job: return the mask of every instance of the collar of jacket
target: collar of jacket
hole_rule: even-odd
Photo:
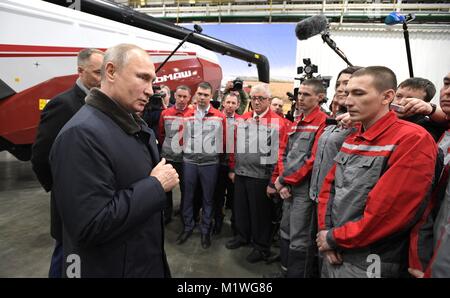
[[[83,83],[79,77],[76,81],[76,84],[86,95],[89,94],[89,90]]]
[[[279,117],[277,118],[281,118],[279,115],[272,111],[271,110],[269,106],[266,111],[258,115],[260,120],[265,118],[269,119]],[[255,115],[256,116],[254,111],[249,111],[240,116],[240,118],[242,118],[245,120],[254,120]],[[238,115],[240,114],[236,114],[234,115]]]
[[[377,137],[392,125],[396,122],[398,121],[398,119],[396,115],[392,110],[385,115],[374,123],[367,131],[363,132],[362,133],[363,125],[360,125],[357,136],[369,141],[371,141]]]
[[[78,85],[79,84],[75,84],[73,88],[74,92],[75,92],[80,103],[83,105],[85,104],[85,99],[88,93],[85,93],[85,91],[81,89]]]
[[[117,105],[112,99],[102,92],[97,88],[92,88],[89,95],[86,98],[86,104],[94,107],[98,109],[107,115],[123,130],[128,134],[133,135],[141,131],[141,126],[145,123],[140,117],[133,113],[132,117],[124,110]]]
[[[176,105],[174,105],[172,106],[167,108],[166,110],[173,110],[175,114],[175,115],[179,116],[177,115],[183,115],[190,111],[189,110],[188,106],[186,106],[184,110],[180,110],[176,108]]]
[[[208,110],[204,116],[213,116],[222,115],[222,114],[219,110],[215,109],[211,104]],[[195,116],[197,109],[190,109],[188,112],[189,115],[187,116]]]
[[[302,120],[301,119],[303,113],[298,116],[298,122],[304,122],[308,123],[313,121],[314,119],[318,114],[320,110],[320,108],[321,107],[317,106]]]

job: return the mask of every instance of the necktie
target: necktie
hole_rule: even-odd
[[[254,118],[256,122],[257,125],[259,125],[259,117],[257,114]]]

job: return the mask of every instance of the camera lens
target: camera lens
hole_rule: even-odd
[[[306,66],[305,65],[304,72],[308,74],[312,72],[312,70],[310,66],[308,66],[310,65]]]

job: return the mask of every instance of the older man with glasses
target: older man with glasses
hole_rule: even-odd
[[[273,207],[272,201],[266,194],[266,189],[269,183],[271,175],[278,158],[278,151],[286,145],[286,129],[284,119],[270,110],[270,92],[267,85],[255,85],[251,90],[250,97],[253,111],[245,113],[242,119],[237,119],[235,131],[235,151],[230,157],[230,178],[235,184],[234,212],[237,235],[226,244],[227,249],[235,249],[247,244],[251,243],[254,249],[247,257],[248,262],[253,263],[267,259],[270,255],[271,234],[272,226],[271,222]]]

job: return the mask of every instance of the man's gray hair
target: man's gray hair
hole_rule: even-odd
[[[250,92],[250,96],[252,96],[256,93],[263,93],[267,99],[271,97],[271,93],[268,84],[264,84],[260,83],[262,84],[258,84],[252,87]]]
[[[118,72],[127,62],[130,55],[130,52],[135,51],[139,51],[144,53],[148,55],[146,51],[140,47],[136,45],[122,43],[124,44],[119,44],[110,48],[106,51],[103,63],[101,69],[101,75],[102,81],[105,77],[106,65],[111,62],[113,63]]]
[[[105,53],[97,49],[93,48],[87,48],[80,51],[77,56],[77,65],[78,67],[82,67],[86,65],[93,54],[99,54],[103,56],[105,55]]]

